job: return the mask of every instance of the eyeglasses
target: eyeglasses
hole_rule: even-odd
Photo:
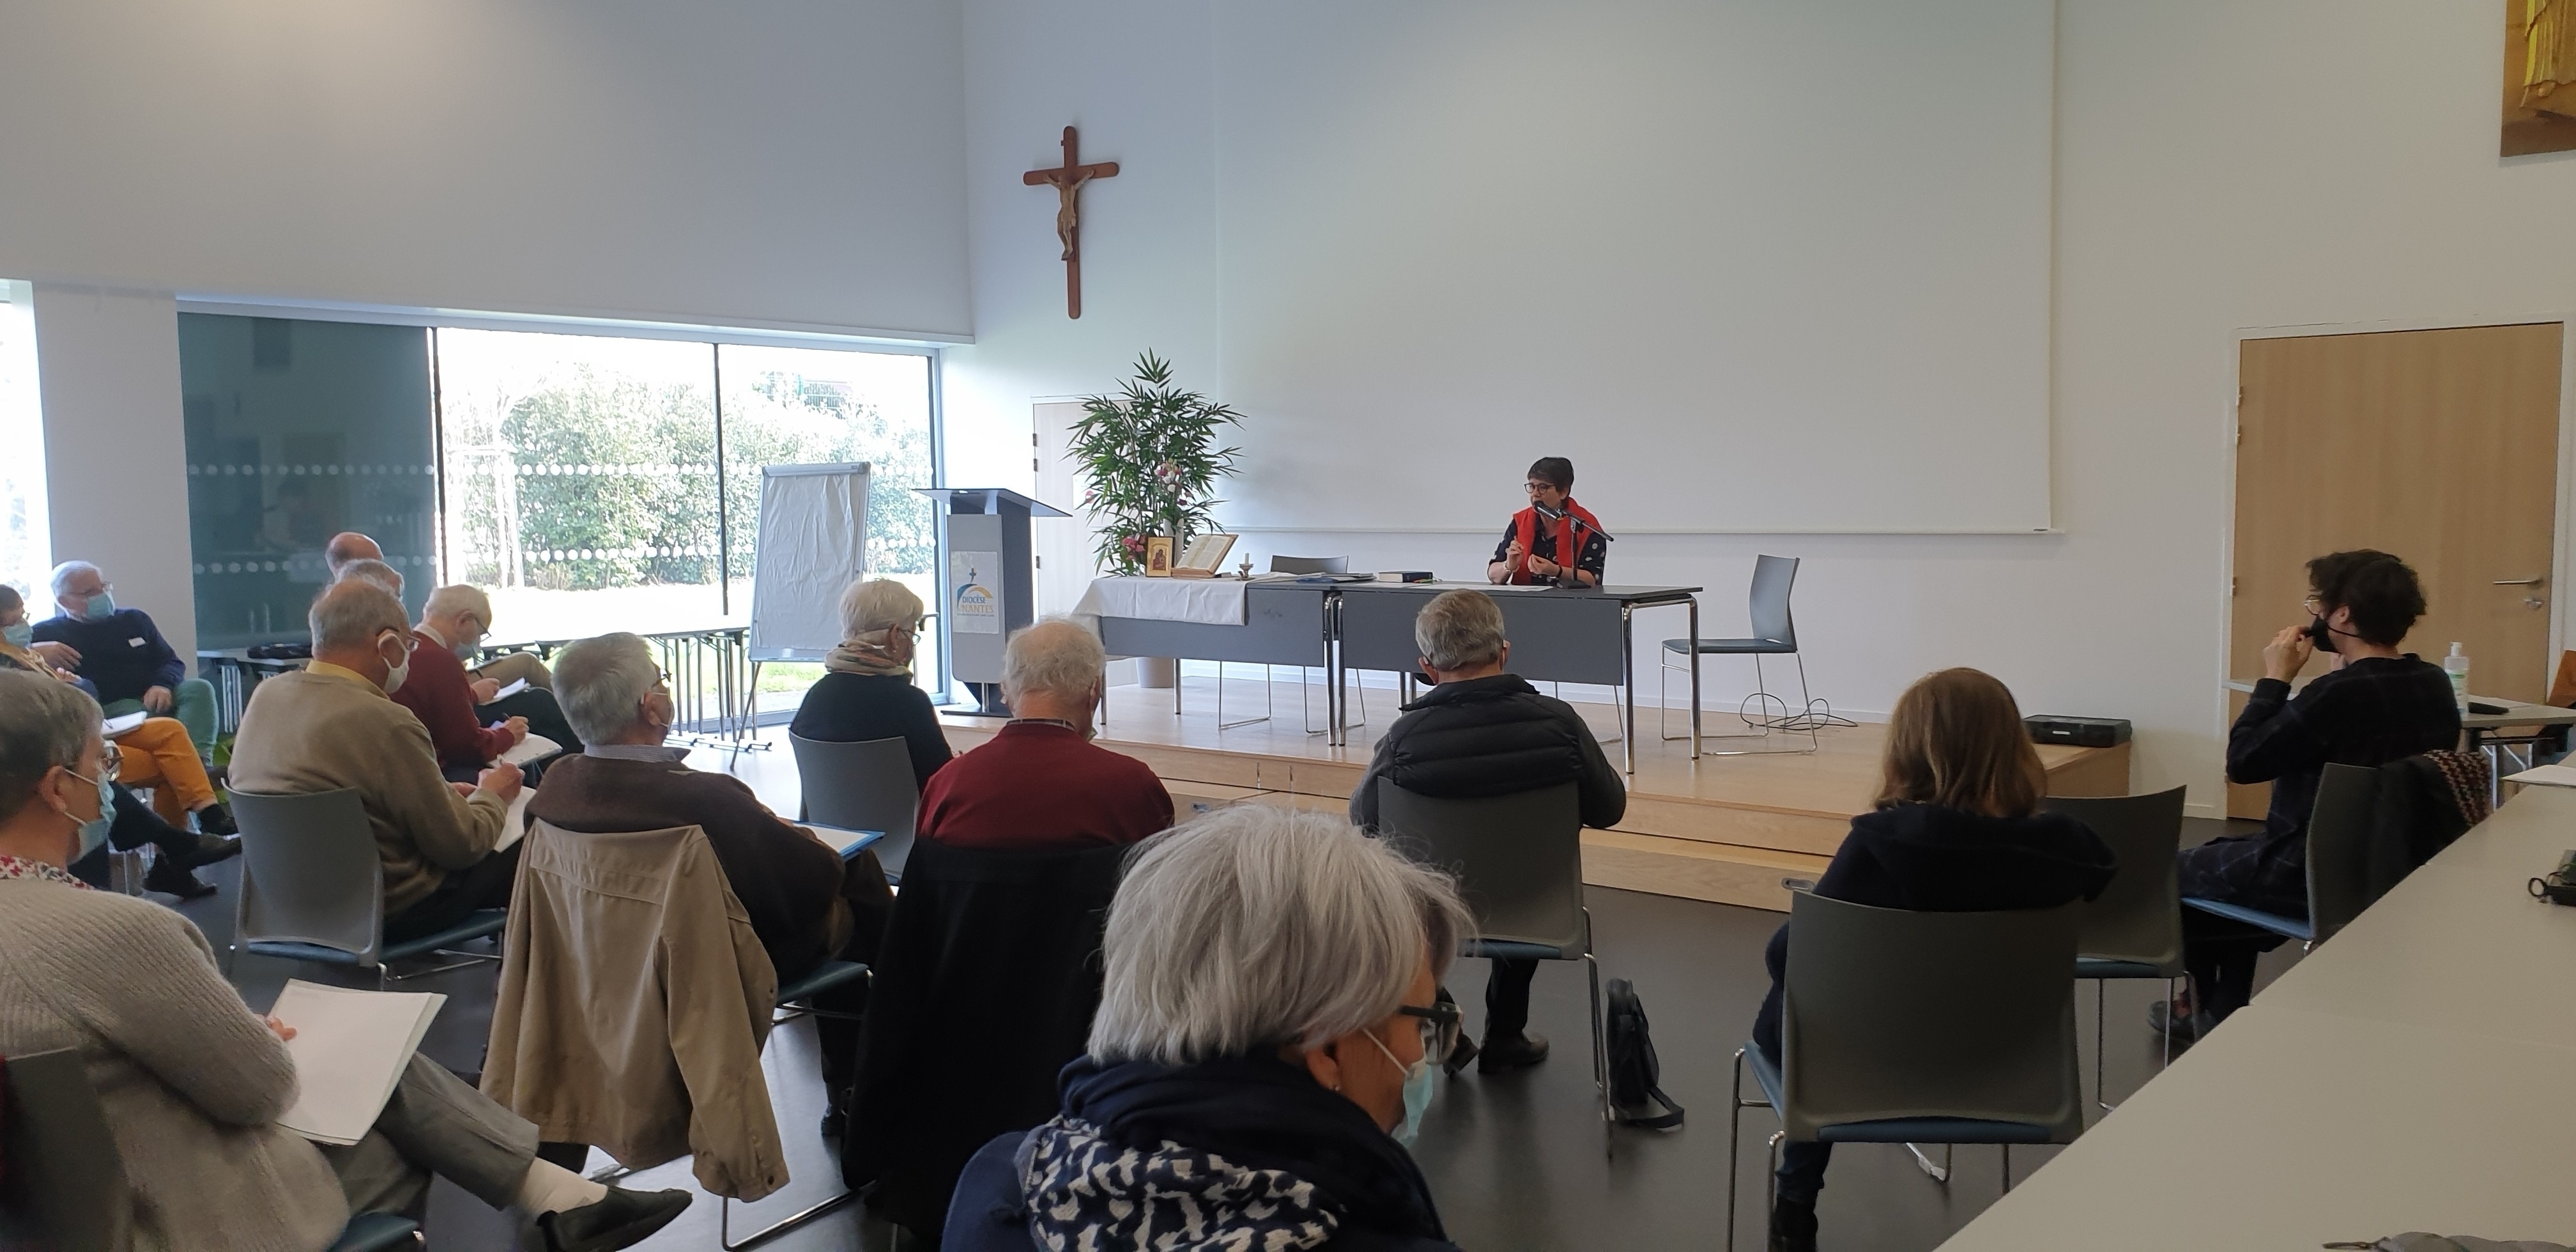
[[[1429,1006],[1400,1005],[1398,1011],[1400,1015],[1418,1018],[1424,1057],[1436,1064],[1443,1062],[1455,1048],[1461,1034],[1461,1011],[1455,1003],[1442,1002]]]
[[[2323,606],[2319,597],[2314,594],[2310,594],[2303,599],[2301,607],[2303,611],[2313,616],[2323,616]]]

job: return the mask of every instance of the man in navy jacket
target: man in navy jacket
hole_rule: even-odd
[[[139,711],[176,718],[185,726],[201,757],[211,759],[216,729],[216,706],[212,685],[186,676],[186,664],[166,641],[149,615],[138,609],[117,607],[109,584],[96,564],[69,560],[53,569],[50,582],[59,614],[33,625],[34,642],[60,646],[44,650],[52,663],[74,671],[93,686],[107,716],[116,717]]]

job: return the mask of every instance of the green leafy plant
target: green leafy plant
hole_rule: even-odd
[[[1090,396],[1083,401],[1085,413],[1071,428],[1068,451],[1089,484],[1084,504],[1095,522],[1097,567],[1109,573],[1135,573],[1143,568],[1146,536],[1170,535],[1176,560],[1193,535],[1219,529],[1213,518],[1216,482],[1235,473],[1239,447],[1215,447],[1220,427],[1240,424],[1241,414],[1196,392],[1182,390],[1172,383],[1172,367],[1149,350],[1143,354],[1117,396]]]

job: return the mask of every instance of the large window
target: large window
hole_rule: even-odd
[[[915,488],[933,485],[932,357],[922,353],[718,345],[701,342],[184,314],[180,320],[200,638],[217,647],[302,637],[305,609],[325,577],[320,549],[334,531],[370,533],[405,576],[412,609],[440,582],[472,582],[492,596],[494,642],[563,640],[614,630],[673,635],[747,624],[757,569],[761,467],[789,463],[869,462],[872,472],[865,550],[871,575],[903,579],[934,605],[934,516]],[[42,507],[41,457],[1,455],[13,527],[0,540],[17,544],[33,518],[33,572],[43,573]],[[24,339],[0,306],[0,447],[35,448],[32,393],[23,432],[11,423],[12,348]],[[790,710],[820,673],[819,665],[763,664],[757,685],[761,712]],[[930,687],[940,666],[930,633],[918,669]]]
[[[487,587],[495,601],[495,638],[561,639],[618,628],[647,634],[746,623],[757,564],[761,468],[773,464],[864,461],[873,467],[866,552],[871,573],[909,581],[930,603],[934,533],[929,503],[912,489],[931,485],[930,359],[926,355],[727,345],[534,333],[442,329],[434,337],[444,478],[443,541],[448,578]],[[821,670],[810,664],[766,664],[757,687],[763,711],[791,709]],[[919,671],[935,675],[938,658],[926,652]]]
[[[50,559],[43,435],[32,322],[27,301],[27,284],[0,280],[0,581],[14,585],[31,600],[31,615],[42,615],[51,594],[40,590]]]

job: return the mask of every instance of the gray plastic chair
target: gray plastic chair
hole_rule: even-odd
[[[2085,1128],[2071,977],[2083,905],[2005,912],[1923,912],[1869,907],[1802,892],[1793,897],[1784,987],[1782,1057],[1772,1059],[1751,1042],[1737,1050],[1729,1151],[1727,1245],[1733,1246],[1737,1205],[1737,1163],[1742,1108],[1769,1106],[1783,1124],[1769,1139],[1774,1187],[1781,1141],[2002,1144],[2005,1188],[2010,1188],[2009,1145],[2069,1143]],[[1740,1085],[1749,1059],[1765,1099],[1746,1102]]]
[[[1746,700],[1760,709],[1760,716],[1738,714],[1757,730],[1755,735],[1716,735],[1703,738],[1767,737],[1772,730],[1810,735],[1808,749],[1771,751],[1815,752],[1815,730],[1835,722],[1830,714],[1817,715],[1808,689],[1791,613],[1791,593],[1800,558],[1759,555],[1747,599],[1752,638],[1700,639],[1694,655],[1690,639],[1665,639],[1662,644],[1658,674],[1658,731],[1666,741],[1689,737],[1668,732],[1664,698],[1670,672],[1680,669],[1696,670],[1702,655],[1745,655],[1754,658],[1758,691]],[[1769,694],[1761,660],[1763,655],[1790,654],[1797,663],[1802,702],[1797,713],[1790,712],[1785,699]],[[1707,755],[1763,754],[1763,749],[1707,753]],[[1775,701],[1782,710],[1775,717],[1770,710]],[[1675,665],[1675,657],[1683,658],[1684,665]]]
[[[807,739],[789,732],[800,778],[803,815],[813,821],[850,831],[884,833],[872,847],[889,881],[899,883],[914,841],[920,794],[905,739],[897,737],[857,742],[838,742]]]
[[[2328,763],[2323,769],[2308,828],[2306,867],[2309,902],[2307,919],[2261,911],[2229,902],[2183,896],[2183,905],[2300,941],[2308,949],[2332,936],[2371,903],[2369,846],[2378,804],[2379,775],[2374,768]]]
[[[1425,797],[1380,778],[1378,832],[1413,859],[1454,872],[1480,933],[1461,947],[1460,956],[1585,962],[1588,975],[1593,1061],[1608,1154],[1613,1120],[1606,1077],[1607,1063],[1598,967],[1583,890],[1578,789],[1573,783],[1496,797],[1455,799]]]
[[[447,930],[391,944],[383,940],[383,869],[373,832],[355,789],[295,795],[267,795],[234,791],[232,811],[241,832],[242,870],[236,897],[235,933],[226,956],[245,951],[261,956],[374,970],[380,989],[386,984],[500,959],[498,955],[450,951],[453,945],[500,934],[507,922],[503,910],[482,910]],[[457,958],[449,963],[397,976],[386,968],[392,963],[432,954]]]
[[[5,1123],[6,1174],[0,1174],[0,1248],[42,1247],[57,1252],[123,1252],[132,1244],[130,1191],[120,1157],[97,1095],[76,1049],[12,1056],[5,1061],[8,1113]],[[330,1252],[370,1252],[422,1242],[416,1224],[406,1219],[380,1213],[353,1217]]]
[[[1274,556],[1270,563],[1270,572],[1304,575],[1313,574],[1347,574],[1348,556],[1320,557]]]
[[[2074,977],[2096,981],[2096,1104],[2105,1112],[2116,1108],[2106,1100],[2103,1049],[2107,979],[2164,979],[2169,1004],[2184,969],[2177,859],[2186,788],[2178,786],[2160,793],[2105,797],[2047,797],[2042,809],[2080,820],[2111,848],[2119,870],[2100,896],[2085,907]],[[2163,1063],[2170,1065],[2172,1040],[2167,1033]]]

